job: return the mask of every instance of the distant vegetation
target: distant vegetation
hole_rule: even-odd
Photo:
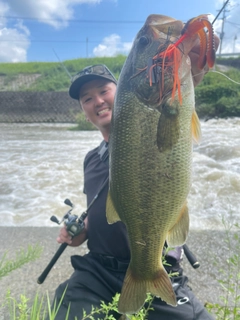
[[[195,91],[196,103],[196,107],[199,117],[207,119],[215,117],[225,118],[226,117],[240,117],[240,72],[238,69],[230,68],[229,71],[221,72],[225,74],[224,75],[214,72],[209,72],[204,78],[201,84],[197,87]],[[219,70],[217,66],[216,71]],[[232,79],[233,81],[229,80]]]
[[[30,86],[26,79],[25,85],[23,84],[21,88],[22,91],[67,91],[69,87],[71,80],[68,74],[69,73],[72,76],[88,65],[99,64],[105,64],[114,74],[118,78],[123,65],[126,58],[126,56],[120,55],[116,57],[80,59],[70,60],[63,61],[63,65],[58,62],[40,62],[18,63],[0,63],[0,77],[4,77],[4,84],[8,83],[16,78],[16,75],[23,74],[25,75],[38,74],[42,75],[36,79]],[[67,69],[68,73],[65,70],[64,67]]]
[[[0,91],[9,91],[13,90],[24,91],[67,91],[71,81],[69,76],[64,69],[63,65],[58,62],[31,62],[27,63],[0,63]],[[210,71],[205,77],[201,84],[196,89],[196,108],[200,117],[207,119],[214,117],[227,117],[240,116],[240,85],[233,82],[222,75]],[[102,63],[107,65],[118,79],[121,70],[127,56],[120,55],[115,57],[110,57],[82,59],[68,60],[62,62],[72,77],[81,69],[89,65]],[[239,58],[217,59],[217,65],[216,70],[219,70],[218,65],[223,65],[228,67],[228,71],[221,72],[236,82],[240,82],[240,56]],[[26,79],[32,75],[35,75],[32,81]],[[20,75],[24,75],[25,82],[22,80],[20,81]],[[16,82],[21,82],[17,87]]]

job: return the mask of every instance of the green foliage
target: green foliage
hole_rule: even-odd
[[[217,58],[217,63],[223,65],[236,68],[240,69],[240,57],[232,57],[226,58],[220,57],[222,58]]]
[[[45,320],[47,315],[49,320],[54,320],[57,314],[65,294],[65,291],[58,305],[57,306],[55,302],[52,308],[48,294],[41,296],[41,297],[37,294],[35,295],[33,303],[30,303],[30,299],[24,295],[20,295],[20,300],[12,298],[10,292],[8,292],[6,298],[6,303],[8,307],[10,319],[13,320]],[[117,308],[120,295],[118,292],[113,298],[112,302],[107,304],[102,301],[99,309],[92,306],[91,312],[87,314],[84,310],[81,320],[96,320],[96,315],[100,315],[101,319],[108,320],[118,320],[115,316],[119,310]],[[145,305],[137,314],[133,315],[127,315],[125,318],[123,315],[122,319],[131,320],[145,320],[150,310],[152,310],[151,305],[154,297],[149,294],[148,293]],[[69,308],[65,319],[68,320]]]
[[[216,316],[216,320],[240,320],[240,293],[239,289],[240,285],[240,225],[237,223],[232,223],[230,218],[228,222],[223,219],[223,223],[225,228],[225,233],[226,255],[226,268],[218,270],[221,276],[218,280],[219,283],[224,290],[225,291],[225,295],[220,296],[220,302],[215,304],[207,304],[207,309]],[[234,228],[233,237],[232,232]]]
[[[8,290],[5,303],[2,307],[6,305],[8,308],[8,313],[11,320],[45,320],[47,315],[49,320],[54,320],[61,304],[63,298],[65,294],[65,290],[58,306],[57,307],[55,303],[52,309],[50,301],[48,294],[39,296],[38,292],[35,296],[33,302],[31,302],[31,299],[27,298],[25,295],[21,294],[19,299],[13,298]]]
[[[96,128],[91,122],[87,121],[83,112],[76,114],[76,118],[77,126],[69,128],[69,130],[87,130],[85,131],[93,130],[97,130]]]
[[[19,268],[25,264],[31,261],[33,261],[40,257],[42,250],[42,248],[38,245],[33,246],[29,245],[27,251],[26,251],[22,249],[17,252],[15,260],[8,260],[7,257],[7,253],[4,254],[0,261],[0,279],[5,276],[7,275],[14,270],[18,269]]]
[[[115,320],[119,319],[114,317],[113,312],[117,313],[118,312],[118,308],[117,308],[120,295],[118,292],[113,298],[112,302],[107,304],[103,302],[101,303],[101,307],[99,308],[92,308],[91,313],[87,315],[85,311],[84,312],[82,320],[93,320],[95,319],[94,315],[99,314],[105,315],[104,316],[103,320]],[[154,298],[152,295],[148,294],[145,302],[145,306],[144,307],[140,309],[138,313],[134,315],[129,315],[123,316],[121,317],[127,320],[142,320],[147,319],[147,316],[150,310],[154,310],[151,307],[152,302]]]
[[[240,84],[235,83],[237,82],[240,83],[240,71],[232,69],[222,75],[217,72],[210,72],[206,75],[201,83],[197,86],[195,90],[196,104],[196,109],[198,114],[200,118],[202,117],[206,118],[219,117],[221,118],[226,117],[240,117],[240,92],[239,94]]]
[[[19,73],[26,74],[37,73],[41,73],[46,70],[46,71],[57,65],[57,63],[53,62],[26,62],[28,63],[21,62],[17,63],[0,63],[0,75],[15,74],[21,74]]]

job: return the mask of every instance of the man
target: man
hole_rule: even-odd
[[[96,195],[98,196],[91,205],[85,223],[85,229],[81,234],[72,239],[67,232],[65,227],[61,229],[57,242],[62,243],[66,242],[72,246],[78,246],[88,239],[89,253],[84,256],[72,256],[71,261],[75,270],[70,279],[60,285],[56,291],[55,299],[58,305],[64,293],[64,297],[56,317],[57,320],[65,319],[68,308],[70,308],[69,319],[82,319],[84,309],[88,315],[93,307],[100,307],[101,301],[110,302],[117,292],[121,292],[121,288],[130,258],[130,253],[125,225],[121,222],[109,225],[106,219],[106,200],[108,189],[108,176],[109,172],[108,161],[108,151],[107,146],[109,138],[112,112],[117,81],[108,68],[103,65],[94,65],[84,69],[77,74],[70,87],[69,93],[72,98],[78,100],[87,119],[99,129],[104,139],[101,145],[88,153],[84,162],[84,191],[87,197],[88,207]],[[187,285],[187,277],[183,275],[179,264],[181,259],[181,247],[169,253],[166,258],[172,267],[166,268],[168,272],[176,271],[180,274],[172,279],[172,284],[175,291],[178,303],[177,307],[169,306],[159,298],[155,298],[152,304],[153,311],[149,312],[148,320],[173,320],[177,319],[188,320],[208,320],[212,319],[203,306],[196,298]],[[195,85],[202,80],[204,72],[198,70],[196,62],[198,57],[199,47],[195,46],[190,54],[194,83]],[[95,319],[103,319],[105,315],[97,314]],[[121,316],[116,313],[113,313],[117,320]]]

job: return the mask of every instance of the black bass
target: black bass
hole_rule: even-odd
[[[186,241],[189,228],[189,219],[187,203],[187,198],[191,184],[192,160],[192,143],[193,137],[197,140],[200,135],[200,124],[195,111],[194,90],[191,72],[191,62],[188,54],[195,43],[197,35],[203,37],[202,30],[207,25],[211,31],[208,21],[204,15],[199,17],[203,22],[203,27],[197,26],[193,35],[189,30],[193,27],[191,21],[185,28],[182,22],[165,16],[157,15],[150,15],[137,35],[130,53],[121,72],[117,88],[112,120],[112,129],[110,137],[110,184],[107,202],[107,219],[110,224],[120,220],[126,224],[128,233],[131,253],[131,259],[123,285],[118,308],[120,313],[135,313],[141,308],[145,301],[147,291],[159,297],[170,305],[176,306],[176,298],[169,277],[162,264],[162,254],[165,240],[170,247],[181,245]],[[205,55],[209,61],[214,55],[209,49],[209,43],[202,47],[202,65],[206,62]],[[194,20],[194,27],[200,21]]]

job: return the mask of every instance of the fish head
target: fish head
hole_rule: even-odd
[[[126,74],[121,77],[129,87],[129,88],[139,99],[150,107],[155,108],[159,105],[160,101],[166,94],[171,93],[174,81],[173,74],[173,66],[169,64],[168,58],[167,56],[163,64],[163,58],[158,58],[159,53],[164,51],[181,36],[181,32],[184,26],[182,22],[167,16],[162,15],[152,14],[147,18],[145,23],[138,33],[134,41],[133,45],[122,72]],[[164,90],[163,87],[163,81],[164,83]]]

